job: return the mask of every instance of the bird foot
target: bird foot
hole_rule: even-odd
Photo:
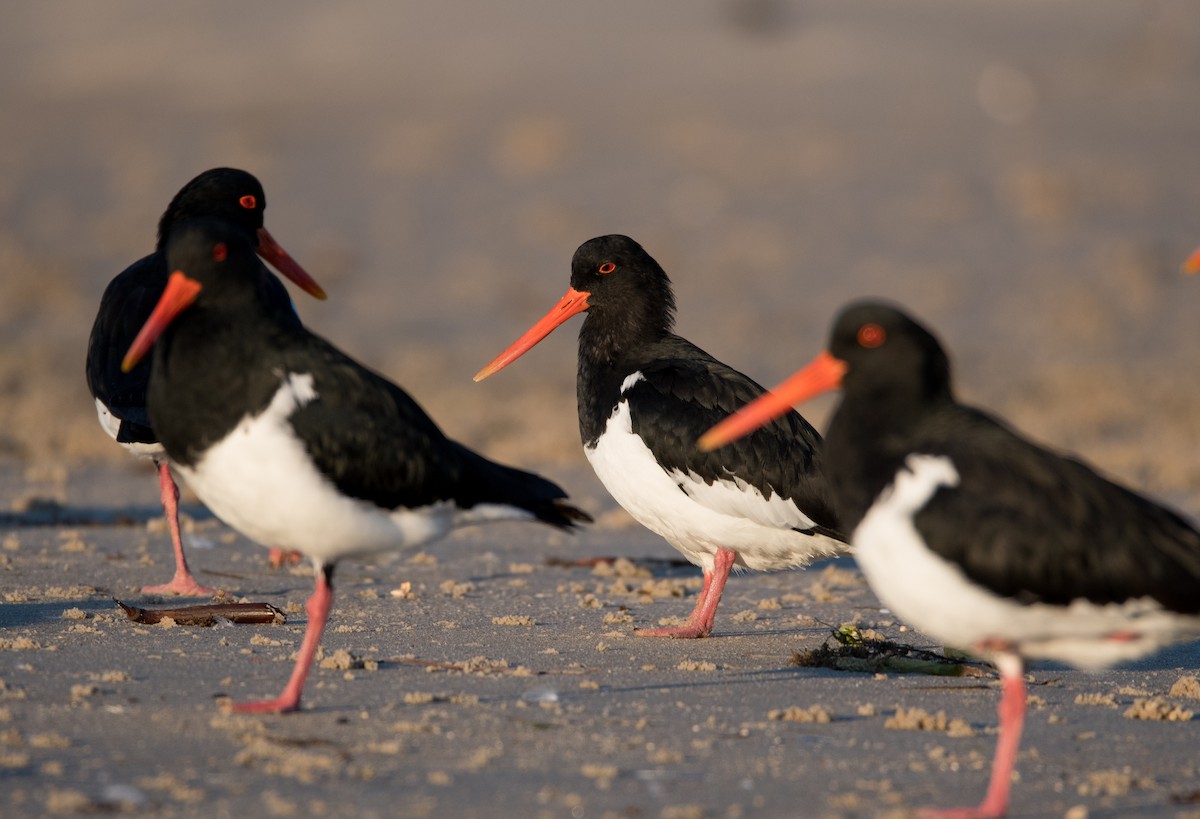
[[[170,595],[175,595],[187,597],[206,597],[219,596],[225,594],[222,590],[201,585],[191,574],[182,574],[177,573],[169,583],[151,586],[143,586],[140,591],[145,594]]]
[[[300,710],[299,698],[287,698],[281,697],[273,700],[244,702],[228,702],[223,706],[229,711],[235,713],[288,713]]]
[[[698,639],[708,637],[711,633],[711,627],[706,628],[701,625],[687,623],[683,626],[646,629],[638,629],[634,631],[634,636],[641,637],[664,637],[678,639]]]
[[[1003,809],[997,812],[984,803],[976,807],[939,809],[935,808],[926,808],[918,811],[917,816],[921,819],[998,819],[1004,816],[1007,811]]]

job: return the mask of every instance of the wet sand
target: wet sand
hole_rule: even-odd
[[[954,355],[961,395],[1196,518],[1200,510],[1199,282],[1181,277],[1178,265],[1200,239],[1200,190],[1191,171],[1200,139],[1200,18],[1188,2],[795,3],[613,3],[575,8],[527,2],[433,6],[208,3],[201,7],[24,5],[9,9],[0,39],[0,262],[0,680],[0,765],[9,816],[116,810],[172,815],[861,816],[977,801],[985,786],[998,690],[979,681],[792,668],[792,651],[817,648],[837,624],[855,620],[896,641],[930,645],[882,611],[851,562],[731,580],[713,639],[691,642],[638,641],[631,629],[690,611],[700,573],[659,563],[624,579],[544,562],[602,555],[671,558],[675,552],[616,510],[583,461],[574,416],[574,322],[483,385],[469,377],[562,295],[573,248],[591,236],[618,231],[638,238],[673,276],[682,334],[766,384],[784,377],[818,351],[837,307],[861,295],[897,299],[936,328]],[[405,386],[456,439],[560,480],[601,522],[573,539],[518,525],[461,533],[414,556],[342,565],[324,654],[343,650],[374,667],[315,669],[299,716],[225,717],[213,698],[274,696],[298,647],[311,572],[267,570],[264,553],[189,500],[189,543],[202,580],[291,611],[287,625],[200,629],[126,624],[110,598],[141,604],[140,585],[165,580],[171,563],[151,471],[131,461],[100,432],[82,376],[86,337],[106,281],[152,246],[156,221],[171,194],[194,173],[221,163],[248,168],[265,182],[270,230],[328,289],[329,302],[296,301],[308,325]],[[1196,644],[1100,676],[1035,665],[1032,708],[1014,787],[1014,816],[1200,814],[1196,721],[1126,718],[1135,701],[1163,697],[1163,716],[1200,706],[1178,682],[1200,666]],[[897,706],[944,713],[956,732],[887,728]],[[822,428],[834,403],[823,399],[804,410]],[[810,716],[828,723],[769,718],[793,706]]]

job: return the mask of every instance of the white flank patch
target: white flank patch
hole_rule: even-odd
[[[635,371],[624,379],[620,388],[620,393],[622,395],[638,382],[645,380],[641,371]]]
[[[633,432],[628,402],[620,401],[594,448],[585,448],[585,454],[605,488],[638,522],[666,539],[692,563],[711,571],[716,550],[723,547],[738,552],[737,565],[756,570],[772,570],[804,566],[814,559],[842,553],[846,546],[824,536],[808,536],[792,530],[792,526],[807,527],[813,524],[792,502],[775,496],[768,502],[760,492],[741,481],[723,480],[710,485],[693,475],[669,474],[656,462],[648,446]],[[625,379],[623,391],[642,377],[638,372]]]
[[[281,385],[269,405],[257,416],[244,418],[225,438],[211,447],[194,467],[178,469],[191,488],[221,520],[263,545],[297,550],[325,561],[410,546],[436,539],[457,526],[492,520],[528,518],[528,513],[505,506],[484,505],[462,512],[450,500],[415,509],[402,509],[390,512],[368,502],[344,496],[314,466],[287,419],[301,406],[317,399],[312,374],[281,374]]]
[[[139,458],[146,459],[165,459],[165,451],[160,443],[121,442],[120,444],[126,451]],[[98,397],[95,401],[98,418],[102,427],[109,436],[115,441],[119,433],[121,421],[111,413],[109,409]]]
[[[286,373],[276,368],[273,373],[281,379],[282,386],[289,390],[293,398],[295,408],[303,407],[318,397],[315,389],[313,376],[308,373],[302,374]],[[278,394],[272,402],[280,400]]]
[[[1009,643],[1024,657],[1059,660],[1084,669],[1096,669],[1139,657],[1173,641],[1181,631],[1198,632],[1200,621],[1166,612],[1154,600],[1142,599],[1121,604],[1097,605],[1078,599],[1068,606],[1025,604],[995,594],[968,579],[959,567],[928,550],[913,523],[914,517],[941,487],[956,487],[960,478],[949,457],[915,454],[909,456],[890,487],[886,487],[852,535],[855,558],[879,599],[902,619],[942,643],[968,649],[989,641]],[[1112,640],[1114,634],[1136,635],[1132,639]]]

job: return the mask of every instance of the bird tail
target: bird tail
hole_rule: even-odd
[[[580,525],[594,522],[592,516],[583,510],[567,502],[565,498],[550,501],[544,508],[530,509],[538,520],[561,529],[570,531]]]
[[[476,477],[474,484],[480,488],[479,494],[470,498],[472,504],[502,504],[522,510],[539,521],[563,530],[572,530],[580,525],[593,522],[593,518],[585,511],[568,502],[568,497],[565,491],[555,483],[537,474],[491,461],[467,448],[460,446]]]

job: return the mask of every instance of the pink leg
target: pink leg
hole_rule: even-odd
[[[164,462],[155,462],[158,467],[161,499],[173,544],[175,561],[175,573],[171,581],[166,584],[142,587],[142,592],[149,594],[175,594],[183,596],[211,596],[219,593],[219,590],[201,585],[192,574],[188,566],[184,553],[178,519],[178,505],[179,491],[170,473],[169,466]]]
[[[920,812],[920,816],[942,819],[994,819],[1005,816],[1009,806],[1011,783],[1022,730],[1026,706],[1026,690],[1023,675],[1023,664],[1018,656],[1006,653],[997,656],[996,664],[1001,673],[1002,697],[998,709],[1000,724],[998,741],[993,763],[991,780],[984,800],[978,807],[946,810],[928,809]]]
[[[704,573],[704,583],[695,607],[684,626],[635,630],[635,635],[641,637],[669,637],[679,639],[695,639],[707,637],[711,634],[715,619],[715,614],[719,604],[727,578],[736,559],[736,552],[722,548],[715,553],[713,571]]]
[[[242,713],[285,713],[299,710],[301,694],[323,632],[332,603],[332,566],[327,567],[318,565],[316,573],[317,577],[314,591],[306,603],[308,621],[297,661],[287,685],[279,697],[274,700],[234,703],[230,707],[232,711]]]

